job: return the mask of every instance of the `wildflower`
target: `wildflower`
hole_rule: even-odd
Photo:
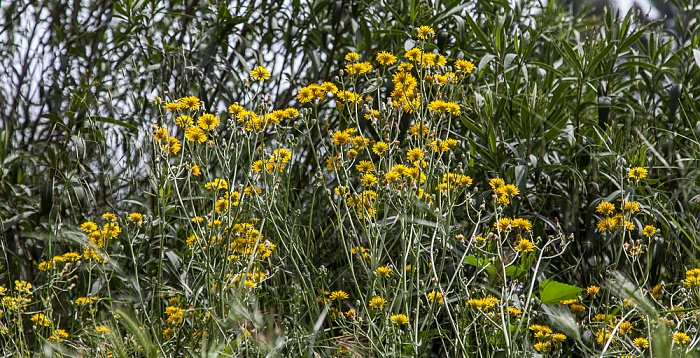
[[[529,326],[529,330],[533,331],[535,339],[536,338],[545,338],[550,336],[553,332],[550,327],[549,327],[545,325],[533,324]]]
[[[414,149],[410,149],[407,153],[407,159],[410,161],[414,162],[420,160],[422,160],[424,156],[424,153],[422,149],[418,148],[412,148]]]
[[[161,107],[164,109],[170,112],[174,112],[179,111],[184,108],[186,108],[179,102],[167,102]]]
[[[509,307],[508,309],[509,313],[516,317],[517,317],[522,314],[522,312],[521,310],[514,307]]]
[[[622,204],[622,208],[624,211],[628,211],[632,213],[635,213],[640,211],[640,204],[637,202],[624,202],[623,206]]]
[[[351,142],[353,146],[354,149],[358,150],[362,150],[369,144],[370,140],[371,139],[367,138],[358,135],[351,138]]]
[[[428,105],[428,109],[433,112],[436,112],[441,114],[444,113],[450,114],[456,116],[460,116],[461,112],[460,106],[454,102],[447,102],[439,100],[435,100]]]
[[[600,291],[600,287],[596,286],[590,286],[586,288],[587,295],[594,296]]]
[[[355,62],[359,61],[360,57],[361,56],[357,53],[355,52],[351,52],[347,54],[344,57],[346,61],[351,62]]]
[[[458,71],[463,73],[470,74],[473,70],[475,66],[472,62],[465,60],[456,60],[454,64]]]
[[[362,185],[366,187],[369,187],[377,184],[378,180],[376,176],[370,173],[367,173],[362,176],[361,181]]]
[[[199,166],[197,165],[192,165],[190,169],[191,173],[193,176],[197,176],[201,175],[201,171]]]
[[[81,231],[88,233],[98,230],[98,229],[97,225],[93,222],[92,221],[88,221],[88,222],[83,223],[80,228]]]
[[[202,128],[192,126],[187,128],[185,131],[185,139],[186,139],[191,142],[199,143],[203,143],[207,141],[207,135]]]
[[[209,131],[213,130],[215,127],[219,125],[220,121],[218,117],[212,114],[208,113],[204,113],[199,117],[198,122],[198,126],[204,130]]]
[[[532,228],[532,224],[529,220],[521,218],[516,218],[512,220],[511,225],[514,228],[520,228],[525,230],[526,231],[530,231]]]
[[[372,67],[370,63],[368,62],[356,62],[358,63],[354,63],[348,64],[346,65],[345,69],[348,75],[361,75],[371,71]]]
[[[498,189],[505,185],[505,183],[503,179],[499,178],[494,178],[489,181],[489,185],[494,189]]]
[[[598,230],[602,232],[609,231],[613,230],[617,225],[617,223],[615,219],[609,218],[605,218],[598,222],[597,227]]]
[[[662,292],[662,287],[661,283],[659,283],[652,288],[651,292],[652,298],[653,296],[656,300],[657,299],[661,296]],[[700,270],[698,270],[697,275],[698,276],[700,276]],[[685,274],[688,275],[688,273]],[[687,282],[686,285],[688,285]]]
[[[609,341],[607,340],[613,339],[614,341],[614,337],[612,337],[611,333],[606,329],[601,328],[596,335],[596,342],[599,344],[604,344],[602,343]]]
[[[321,91],[330,93],[335,94],[338,92],[338,89],[336,85],[331,82],[326,82],[328,81],[324,82],[319,86],[319,87]]]
[[[261,66],[257,66],[250,72],[250,76],[254,79],[259,81],[262,82],[268,79],[271,75],[270,71],[266,68]]]
[[[329,171],[336,171],[337,169],[342,167],[342,162],[337,154],[336,156],[329,156],[326,160],[326,166]]]
[[[602,201],[597,207],[595,211],[606,216],[610,216],[616,207],[611,203],[606,201]]]
[[[387,300],[381,297],[378,296],[373,298],[369,301],[369,305],[371,308],[378,309],[382,309],[387,302]]]
[[[206,183],[204,186],[206,190],[227,190],[228,188],[228,184],[226,180],[222,178],[215,178],[214,181]]]
[[[199,108],[201,104],[201,100],[197,97],[193,96],[190,96],[182,98],[178,101],[183,108],[187,108],[195,110]]]
[[[97,327],[95,328],[98,333],[104,333],[104,334],[112,332],[111,331],[111,329],[107,327],[100,325],[99,326],[95,326]]]
[[[244,107],[237,103],[234,103],[228,107],[228,111],[231,116],[237,116],[242,112],[244,111]]]
[[[362,101],[362,97],[359,95],[353,92],[349,91],[340,91],[336,94],[338,100],[352,103],[353,102],[358,103]]]
[[[649,345],[649,341],[645,338],[641,337],[633,339],[633,343],[634,345],[642,349],[646,349]]]
[[[369,173],[374,171],[374,164],[371,162],[367,160],[361,160],[360,163],[355,166],[355,169],[356,167],[358,171],[365,173]]]
[[[619,325],[618,330],[619,334],[620,334],[624,335],[629,333],[633,329],[633,325],[630,322],[626,321],[622,321]]]
[[[167,320],[167,324],[171,326],[176,326],[181,325],[184,319],[184,309],[182,308],[177,307],[173,306],[169,306],[165,308],[165,312],[168,316]]]
[[[65,339],[68,338],[68,334],[65,330],[61,329],[59,329],[54,331],[52,335],[48,338],[50,341],[61,342]]]
[[[508,218],[502,218],[498,221],[494,223],[494,227],[498,229],[500,231],[508,231],[510,230],[511,220]]]
[[[687,344],[690,339],[690,338],[686,333],[682,332],[676,332],[675,334],[674,332],[673,339],[674,343],[683,345]]]
[[[376,55],[376,59],[379,64],[385,66],[389,66],[395,63],[396,63],[397,59],[395,56],[385,51],[382,51]]]
[[[642,235],[645,236],[649,238],[655,235],[655,234],[657,230],[654,226],[650,225],[646,225],[642,230]]]
[[[20,293],[31,294],[32,286],[32,284],[25,281],[15,280],[14,282],[15,286],[15,290]]]
[[[525,252],[532,252],[534,249],[534,244],[528,240],[523,238],[521,238],[515,248],[516,251]]]
[[[551,342],[539,342],[534,344],[534,349],[541,353],[548,353],[551,348]]]
[[[339,291],[333,291],[330,296],[330,299],[332,300],[336,300],[340,301],[349,298],[348,294],[341,290],[337,290]]]
[[[567,339],[566,335],[565,335],[561,333],[556,333],[552,335],[552,341],[559,343],[563,342]]]
[[[38,314],[34,314],[31,318],[31,321],[40,326],[45,326],[47,327],[51,325],[51,323],[49,319],[42,313],[36,313]]]
[[[99,296],[91,296],[89,297],[81,297],[77,298],[74,302],[77,306],[84,306],[89,305],[99,300]]]
[[[143,222],[143,215],[139,213],[135,212],[128,214],[128,220],[136,224],[139,224]]]
[[[302,103],[306,103],[310,102],[315,98],[313,90],[309,87],[308,86],[300,89],[297,95],[297,99]]]
[[[470,306],[470,307],[474,307],[480,310],[485,311],[486,311],[494,307],[496,303],[500,303],[500,300],[492,296],[490,296],[483,299],[469,299],[466,304]]]
[[[628,177],[631,178],[638,180],[646,178],[648,174],[648,170],[642,167],[633,167],[628,173]]]
[[[426,40],[432,38],[435,34],[435,30],[428,26],[420,26],[418,29],[418,38],[422,40]]]
[[[444,300],[442,293],[436,291],[432,291],[427,294],[428,301],[432,303],[436,301],[437,301],[438,304],[442,304]]]
[[[402,314],[395,314],[390,317],[391,321],[396,325],[401,326],[406,324],[409,322],[409,318],[406,315]]]
[[[372,148],[372,150],[375,154],[380,155],[381,155],[386,151],[389,149],[387,144],[384,142],[377,142]]]
[[[338,131],[333,134],[333,143],[338,146],[346,144],[351,141],[350,140],[351,136],[355,131],[356,130],[352,128],[348,128],[348,129],[342,131]]]
[[[700,268],[696,268],[686,271],[686,277],[684,281],[684,284],[689,287],[700,286]],[[661,285],[656,285],[659,286],[658,292],[659,291],[661,291]]]
[[[215,204],[215,211],[219,214],[224,214],[227,210],[228,212],[229,204],[229,200],[223,198],[218,200]]]
[[[377,276],[386,278],[390,277],[391,273],[392,273],[392,269],[388,267],[384,266],[377,268],[374,272]]]

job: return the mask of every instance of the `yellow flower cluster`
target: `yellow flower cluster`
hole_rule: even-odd
[[[624,213],[621,212],[615,213],[615,205],[604,200],[596,207],[596,212],[605,216],[605,218],[599,221],[597,225],[597,229],[602,232],[608,231],[612,231],[619,228],[629,231],[634,230],[635,226],[631,221],[626,219]],[[633,213],[639,211],[639,204],[635,202],[622,203],[621,210]]]
[[[292,154],[290,150],[284,148],[280,149],[276,149],[264,163],[260,160],[253,162],[252,166],[252,170],[257,173],[261,173],[264,169],[267,173],[271,174],[277,172],[283,172],[287,163],[291,160]]]
[[[457,173],[448,173],[442,175],[441,183],[437,186],[437,190],[438,190],[443,194],[459,189],[463,189],[472,184],[472,178],[466,175],[461,174]]]
[[[481,311],[486,312],[495,307],[500,301],[499,299],[492,296],[487,297],[482,299],[470,299],[467,301],[467,305],[475,308]]]
[[[62,255],[55,256],[48,261],[44,261],[38,264],[38,269],[41,271],[46,271],[52,268],[57,266],[59,264],[66,262],[75,262],[81,259],[82,255],[77,252],[69,252]]]

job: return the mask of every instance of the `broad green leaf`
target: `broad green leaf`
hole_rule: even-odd
[[[543,304],[556,304],[563,300],[573,299],[579,296],[582,290],[581,288],[558,282],[551,280],[546,280],[540,283],[540,298]]]

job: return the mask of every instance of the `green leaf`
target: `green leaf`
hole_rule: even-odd
[[[556,304],[563,300],[567,300],[577,298],[583,289],[577,287],[562,283],[551,280],[546,280],[540,283],[540,298],[543,304]]]
[[[113,118],[98,116],[91,116],[90,119],[100,122],[114,124],[120,126],[121,126],[135,132],[139,131],[137,127],[131,124]]]

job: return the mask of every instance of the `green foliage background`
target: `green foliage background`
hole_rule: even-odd
[[[243,99],[249,69],[264,63],[274,74],[266,84],[274,109],[297,105],[296,92],[310,82],[333,80],[339,73],[344,55],[353,50],[368,58],[381,51],[397,53],[413,46],[407,42],[421,24],[434,27],[439,51],[452,58],[463,56],[477,65],[471,85],[475,97],[462,99],[472,112],[455,123],[453,131],[465,145],[460,162],[477,183],[496,176],[518,186],[522,198],[512,214],[533,219],[536,235],[551,235],[558,224],[574,240],[568,252],[544,269],[558,273],[557,280],[581,287],[604,281],[618,249],[596,231],[595,208],[602,198],[612,202],[631,193],[620,180],[631,166],[649,167],[651,179],[643,190],[645,214],[664,235],[649,243],[645,287],[649,289],[660,282],[681,282],[687,269],[698,266],[700,115],[700,31],[697,0],[672,0],[680,14],[665,21],[648,21],[635,13],[573,11],[558,0],[542,5],[535,1],[376,1],[346,0],[324,1],[59,1],[23,0],[2,3],[0,17],[0,114],[2,121],[0,129],[0,211],[3,255],[0,285],[19,278],[32,282],[51,239],[67,239],[80,223],[107,211],[143,211],[156,217],[172,209],[159,204],[148,139],[158,114],[151,101],[156,94],[169,98],[197,95],[210,113]],[[339,271],[343,260],[334,254],[340,245],[332,208],[315,178],[324,167],[311,153],[326,139],[326,133],[313,130],[297,149],[286,214],[294,217],[294,234],[308,239],[307,267],[295,269],[314,278],[322,277],[318,267]],[[327,109],[328,128],[346,128],[341,118]],[[278,286],[280,298],[294,290],[292,274]],[[313,327],[312,314],[299,324]],[[399,123],[404,132],[411,123]],[[382,83],[388,93],[392,84]]]

